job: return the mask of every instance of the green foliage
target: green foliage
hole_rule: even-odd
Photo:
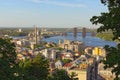
[[[15,32],[11,34],[7,34],[9,35],[14,36],[27,36],[27,33],[25,32]]]
[[[39,44],[36,44],[34,45],[35,49],[43,46]]]
[[[65,64],[71,62],[71,60],[69,59],[64,59],[62,60],[63,64]]]
[[[61,51],[65,49],[58,47],[57,47],[58,48],[56,49]]]
[[[55,74],[53,76],[52,80],[71,80],[69,76],[65,70],[61,69],[62,70],[56,70]]]
[[[4,35],[15,36],[27,36],[28,34],[28,32],[18,32],[10,30],[8,31],[2,31],[3,36]]]
[[[72,72],[70,76],[71,80],[77,80],[79,79],[75,77],[78,75],[74,72]]]
[[[27,76],[29,76],[28,72],[29,73],[28,71],[30,65],[31,67],[31,61],[28,59],[27,59],[23,61],[19,61],[18,74],[19,75],[18,78],[20,80],[32,80],[32,78]]]
[[[76,78],[77,74],[73,72],[71,73],[73,74],[69,75],[68,74],[65,70],[61,69],[59,70],[58,68],[49,80],[79,80]]]
[[[31,62],[31,67],[30,65],[29,72],[30,76],[32,76],[36,78],[36,80],[46,80],[49,73],[48,70],[49,67],[48,60],[47,61],[44,57],[43,59],[43,55],[42,57],[39,53],[36,58]]]
[[[49,67],[48,60],[47,60],[40,54],[38,54],[33,60],[29,60],[21,61],[19,64],[20,69],[21,71],[19,73],[20,77],[19,75],[20,79],[25,80],[47,80],[48,78],[49,71],[48,70]]]
[[[58,70],[57,70],[55,75],[51,78],[47,77],[49,76],[49,64],[48,60],[47,60],[40,54],[38,54],[35,58],[30,60],[31,59],[26,59],[22,61],[18,61],[16,64],[15,60],[16,62],[16,58],[15,45],[9,41],[11,40],[9,39],[4,39],[0,38],[0,80],[70,80],[69,76],[68,75],[65,71],[61,70],[62,71]],[[47,43],[42,43],[45,44]]]
[[[113,34],[111,33],[97,33],[97,35],[96,36],[100,38],[108,41],[112,41],[113,37]]]
[[[22,32],[18,32],[18,28],[19,30],[18,26],[17,28],[0,28],[0,33],[3,35],[16,36],[27,36],[28,34],[29,33],[33,31],[33,29],[31,28],[22,28],[23,31]]]
[[[106,49],[108,53],[107,52],[106,60],[103,61],[105,65],[104,69],[105,67],[105,69],[108,68],[112,68],[112,73],[115,73],[116,77],[116,79],[118,79],[118,75],[120,75],[120,44],[116,47],[118,48],[113,47],[105,46],[105,50]]]
[[[119,39],[120,35],[120,16],[119,18],[120,14],[120,0],[101,0],[103,4],[104,4],[108,5],[108,9],[109,11],[105,13],[101,13],[101,16],[93,16],[90,21],[94,24],[97,24],[95,25],[100,24],[101,25],[99,29],[96,31],[101,32],[108,30],[112,30],[113,34],[114,35],[113,40],[118,39]]]
[[[35,45],[35,49],[40,47],[44,47],[47,43],[48,42],[42,42],[39,44],[35,44],[34,47]]]
[[[17,68],[17,65],[15,61],[16,59],[15,45],[9,41],[11,40],[9,39],[4,39],[0,38],[0,79],[3,80],[15,80],[17,76],[16,76],[13,74],[18,72],[16,72]]]
[[[101,13],[101,16],[93,16],[90,21],[94,24],[97,24],[95,25],[99,24],[101,25],[99,29],[98,28],[98,32],[104,32],[110,30],[112,30],[113,36],[113,40],[117,40],[116,39],[120,40],[120,0],[101,0],[101,1],[103,4],[108,6],[108,12],[104,13]],[[120,53],[120,45],[119,43],[117,47],[113,47],[105,46],[105,48],[108,54],[107,53],[106,60],[103,61],[105,65],[105,68],[112,68],[112,72],[115,73],[116,77],[115,80],[120,80],[120,78],[118,78],[118,75],[120,75],[120,57],[119,59]]]
[[[31,49],[31,47],[29,46],[25,46],[23,47]]]
[[[73,79],[73,75],[71,79],[68,74],[67,74],[65,70],[56,70],[56,72],[53,76],[49,77],[50,73],[49,75],[49,64],[48,60],[47,60],[40,54],[38,54],[35,58],[30,60],[31,59],[26,59],[22,61],[18,61],[18,63],[17,65],[15,61],[16,61],[15,45],[9,41],[11,40],[9,39],[4,39],[0,38],[0,80],[75,80],[77,79]]]

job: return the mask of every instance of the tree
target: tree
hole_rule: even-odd
[[[107,51],[106,61],[105,59],[103,62],[105,64],[104,68],[106,69],[107,68],[112,68],[112,73],[115,73],[116,77],[115,80],[120,80],[120,78],[118,77],[120,74],[120,44],[118,44],[117,47],[113,47],[105,46],[105,48]]]
[[[77,80],[79,79],[75,77],[78,75],[74,72],[72,72],[70,76],[71,80]]]
[[[101,24],[100,29],[99,27],[98,32],[100,32],[108,30],[112,30],[113,31],[114,39],[115,41],[115,39],[119,39],[120,41],[119,36],[120,38],[120,16],[119,18],[120,14],[120,0],[101,0],[103,4],[108,5],[108,12],[104,13],[101,13],[101,16],[93,16],[90,21],[94,24]]]
[[[55,72],[55,74],[53,74],[53,78],[50,80],[71,80],[69,76],[65,70],[61,69],[62,70],[57,69]]]
[[[19,65],[21,72],[19,72],[20,74],[20,80],[47,80],[48,78],[49,72],[48,68],[49,68],[48,60],[47,60],[40,54],[38,54],[33,60],[27,59],[29,60],[26,59],[25,61],[21,61],[19,64]]]
[[[120,42],[120,0],[101,0],[101,1],[105,6],[106,4],[108,8],[108,12],[104,13],[101,13],[101,16],[93,16],[90,21],[94,24],[97,24],[95,25],[99,24],[101,25],[100,28],[99,27],[97,31],[100,32],[102,32],[110,30],[112,30],[113,35],[113,37],[114,35],[113,40],[118,39]],[[120,74],[120,57],[119,59],[120,55],[120,45],[119,43],[117,47],[113,47],[105,46],[105,48],[108,54],[107,53],[106,60],[103,61],[105,65],[105,68],[112,68],[112,73],[115,73],[116,75],[116,76],[115,80],[120,80],[120,78],[118,77]]]
[[[19,80],[33,80],[31,76],[30,77],[28,70],[29,72],[29,68],[31,65],[31,61],[28,59],[26,59],[22,61],[19,61],[19,69],[18,67]]]
[[[47,60],[40,54],[38,54],[34,60],[33,58],[33,62],[32,60],[31,65],[28,71],[29,71],[29,75],[35,77],[36,79],[37,80],[46,80],[49,73],[48,69],[49,67],[48,60]]]
[[[69,63],[73,60],[68,59],[64,59],[62,60],[63,64]]]
[[[70,76],[64,69],[57,69],[50,79],[48,80],[78,80],[78,78],[76,78],[77,74],[73,72],[72,72]]]
[[[0,38],[0,79],[3,80],[18,80],[16,78],[18,77],[14,74],[18,72],[16,72],[17,70],[17,63],[14,61],[16,61],[16,57],[15,46],[14,44],[10,42],[10,39],[4,39]]]

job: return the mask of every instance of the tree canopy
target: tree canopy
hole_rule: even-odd
[[[17,72],[16,73],[17,65],[15,61],[16,61],[16,57],[15,46],[14,44],[10,42],[10,39],[4,39],[0,38],[0,79],[3,80],[12,80],[10,79],[15,80],[17,79],[14,79],[18,76],[15,76],[15,72],[16,74]]]
[[[119,36],[120,38],[120,0],[101,0],[102,3],[108,6],[108,12],[104,12],[100,14],[102,15],[98,16],[93,16],[90,21],[94,24],[97,24],[95,25],[100,24],[101,25],[100,28],[99,27],[97,31],[100,32],[108,30],[112,30],[114,37],[113,39],[116,40],[114,39],[119,39],[120,40]]]
[[[19,67],[21,71],[19,72],[20,74],[20,79],[27,80],[47,80],[48,78],[49,72],[48,68],[49,70],[49,67],[48,60],[44,58],[41,54],[38,54],[33,60],[27,59],[23,61],[22,60],[19,64]]]
[[[12,44],[10,39],[4,39],[0,38],[0,80],[74,80],[74,75],[72,75],[71,79],[68,74],[67,74],[65,70],[56,70],[56,72],[53,76],[52,74],[52,77],[49,77],[50,73],[49,72],[49,61],[44,57],[40,54],[38,54],[35,58],[31,59],[19,60],[18,59],[16,63],[16,55],[17,55],[15,51],[15,46],[13,43]]]
[[[100,14],[102,15],[98,16],[93,16],[90,20],[92,23],[98,25],[96,24],[100,24],[100,29],[99,27],[97,31],[100,32],[104,32],[110,30],[112,30],[113,36],[113,40],[117,39],[120,40],[120,0],[101,0],[101,1],[105,6],[106,4],[108,8],[108,12],[104,12]],[[107,52],[106,60],[103,61],[105,65],[105,68],[112,68],[112,73],[115,73],[116,77],[115,80],[120,80],[119,76],[120,74],[120,57],[119,59],[120,55],[120,44],[119,44],[115,47],[113,47],[105,46],[105,48]]]
[[[55,74],[53,75],[53,79],[51,80],[71,80],[69,76],[65,70],[61,69],[62,70],[56,70]]]

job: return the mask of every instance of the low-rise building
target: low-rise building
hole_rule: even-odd
[[[54,60],[56,59],[56,50],[52,49],[45,49],[41,51],[41,52],[45,57],[46,58]]]
[[[84,42],[76,41],[64,40],[63,44],[61,40],[59,40],[58,46],[62,48],[67,50],[71,50],[76,52],[80,52],[79,51],[84,49],[85,45],[82,43]]]
[[[92,53],[93,47],[89,47],[91,46],[87,47],[84,49],[85,53],[85,54],[89,54],[92,55]]]
[[[74,58],[72,52],[64,52],[60,54],[62,55],[61,58],[63,59],[67,59],[74,60]]]
[[[61,60],[59,60],[55,63],[55,67],[58,69],[62,69],[63,63],[62,64]]]
[[[100,61],[96,60],[96,58],[92,58],[92,60],[91,58],[87,69],[87,80],[107,80],[105,78],[101,76],[98,72],[98,68],[99,62]]]
[[[94,47],[92,51],[92,55],[97,56],[101,56],[105,57],[106,55],[106,50],[102,47]]]
[[[98,68],[98,74],[102,76],[105,80],[114,80],[115,76],[116,75],[111,72],[112,70],[112,68],[110,68],[104,69],[104,65],[105,66],[103,63],[99,63]]]

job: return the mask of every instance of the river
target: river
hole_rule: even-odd
[[[53,42],[58,43],[59,38],[60,39],[64,40],[65,39],[72,40],[70,41],[76,40],[84,42],[85,45],[88,46],[102,46],[102,47],[106,45],[113,46],[114,47],[118,44],[116,42],[110,41],[106,41],[101,39],[97,37],[93,37],[92,38],[91,33],[87,33],[85,38],[82,38],[82,33],[77,33],[77,37],[75,38],[73,35],[73,33],[67,33],[67,36],[56,36],[48,38],[44,38],[43,41],[49,42]]]

